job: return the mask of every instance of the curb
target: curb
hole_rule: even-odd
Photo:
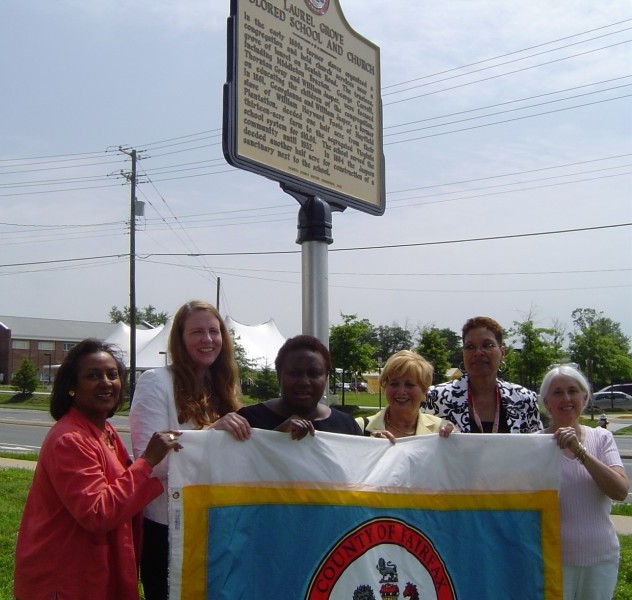
[[[50,428],[54,425],[54,421],[35,421],[31,420],[9,419],[0,419],[0,423],[12,425],[37,426]],[[115,425],[117,432],[130,433],[130,428],[127,426]]]

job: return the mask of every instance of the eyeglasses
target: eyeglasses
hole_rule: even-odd
[[[573,362],[569,362],[565,363],[556,363],[552,364],[547,367],[547,371],[555,368],[564,367],[566,366],[571,367],[577,370],[581,369],[580,368],[578,364]]]
[[[488,341],[479,346],[472,344],[465,344],[462,349],[464,353],[473,354],[479,349],[484,352],[487,353],[491,352],[495,349],[500,348],[497,344]]]

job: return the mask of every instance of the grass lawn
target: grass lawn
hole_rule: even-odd
[[[365,392],[350,392],[345,393],[344,402],[341,394],[328,397],[329,402],[334,404],[340,409],[357,416],[365,414],[371,414],[386,406],[386,399],[384,395],[372,394]],[[27,397],[23,397],[11,390],[9,386],[0,386],[0,408],[21,408],[47,411],[49,407],[49,398],[47,394],[40,393]],[[591,427],[597,427],[597,418],[591,420],[589,416],[581,416],[581,424]],[[246,406],[258,403],[260,401],[245,395],[242,400]],[[616,432],[615,435],[624,435],[632,433],[632,421],[630,426]],[[118,414],[126,415],[129,411],[129,405],[124,405]],[[613,416],[614,412],[609,414]]]
[[[614,600],[627,600],[632,598],[632,535],[626,536],[619,536],[621,547],[621,560],[619,570],[619,576],[614,596]]]
[[[10,600],[13,596],[13,576],[15,543],[21,515],[33,474],[31,470],[17,469],[0,469],[0,600]],[[615,600],[626,600],[632,597],[632,536],[619,536],[621,544],[621,562],[618,582],[614,597]],[[632,506],[626,505],[616,505],[612,512],[616,514],[627,514],[632,516]]]
[[[25,397],[15,393],[7,386],[0,386],[0,408],[19,408],[35,410],[43,410],[47,411],[49,407],[49,397],[46,393],[37,394]],[[338,394],[336,404],[340,408],[353,412],[360,406],[372,407],[372,412],[377,412],[380,402],[380,396],[364,392],[345,392],[344,407],[342,404],[342,394]],[[243,405],[250,405],[258,403],[260,401],[248,396],[243,396]],[[119,413],[124,415],[128,413],[129,409],[129,405],[124,405]],[[381,402],[381,406],[386,407],[386,399],[382,395]],[[328,401],[332,401],[331,395]]]
[[[23,508],[33,475],[33,471],[22,469],[0,469],[0,599],[7,600],[13,598],[13,576],[15,547],[17,532]]]
[[[23,396],[9,389],[8,386],[1,386],[0,391],[0,407],[5,408],[22,408],[40,410],[48,410],[49,404],[49,395],[44,393],[27,396]]]

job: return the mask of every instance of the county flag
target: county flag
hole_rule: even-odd
[[[558,500],[559,450],[549,435],[453,434],[447,439],[431,435],[400,439],[394,446],[385,440],[319,432],[300,441],[291,440],[289,434],[255,429],[250,440],[239,443],[224,431],[185,431],[180,439],[184,449],[170,458],[170,599],[190,600],[211,599],[357,600],[521,598],[554,600],[562,597]]]

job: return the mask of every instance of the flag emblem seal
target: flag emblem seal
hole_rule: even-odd
[[[456,596],[452,580],[444,562],[430,539],[419,530],[400,519],[379,517],[365,522],[347,533],[336,542],[317,567],[311,579],[305,600],[331,600],[344,597],[350,587],[354,590],[350,600],[395,600],[407,598],[415,600],[421,597],[442,600],[455,600]],[[378,571],[374,578],[375,590],[371,584],[367,573]]]

